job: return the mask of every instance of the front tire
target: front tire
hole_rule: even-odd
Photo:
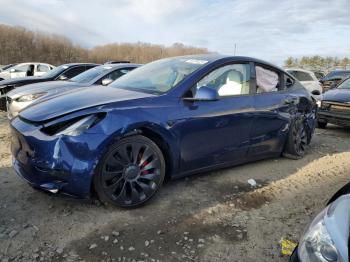
[[[292,121],[288,136],[283,154],[285,157],[293,159],[300,159],[305,155],[305,151],[308,143],[307,134],[304,118],[305,117],[299,116],[293,121]]]
[[[149,201],[159,190],[164,180],[165,174],[165,161],[162,153],[158,146],[151,140],[146,137],[140,135],[136,135],[122,139],[110,146],[107,152],[102,158],[98,168],[98,172],[94,177],[94,186],[98,196],[101,201],[106,204],[110,204],[121,207],[137,207]]]

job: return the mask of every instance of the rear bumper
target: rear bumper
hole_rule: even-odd
[[[350,115],[336,114],[338,113],[329,112],[320,110],[318,113],[317,120],[320,122],[327,123],[331,123],[337,125],[350,127]]]

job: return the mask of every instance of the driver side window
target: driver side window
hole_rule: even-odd
[[[204,86],[217,90],[220,97],[239,95],[245,94],[249,94],[250,86],[250,64],[230,64],[232,65],[227,65],[214,70],[197,83],[195,92],[201,87]]]

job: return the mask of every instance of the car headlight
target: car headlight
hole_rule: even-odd
[[[303,262],[343,262],[348,261],[348,246],[350,222],[350,195],[346,195],[338,199],[325,209],[315,218],[302,238],[299,244],[298,252],[299,260]]]
[[[325,209],[313,222],[300,242],[298,251],[299,253],[299,257],[302,262],[336,262],[340,261],[338,251],[335,246],[328,232],[323,219],[326,211]]]
[[[59,136],[63,135],[70,136],[77,136],[81,134],[81,133],[97,124],[100,121],[104,118],[105,114],[106,113],[100,113],[96,114],[90,115],[75,118],[45,127],[40,130],[45,133],[45,134]]]
[[[16,101],[21,102],[27,102],[32,101],[47,94],[47,92],[43,92],[41,93],[31,94],[20,96],[20,97],[16,99]]]

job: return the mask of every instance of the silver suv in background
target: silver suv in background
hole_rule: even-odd
[[[307,70],[296,68],[287,68],[286,71],[295,77],[307,90],[311,93],[315,91],[319,91],[320,93],[321,94],[323,90],[322,86],[318,78],[314,72]]]

